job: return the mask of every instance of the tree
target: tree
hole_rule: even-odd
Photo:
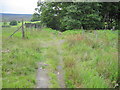
[[[17,22],[20,23],[20,21]]]
[[[4,21],[3,26],[6,26],[7,24],[7,22],[5,22]]]
[[[38,13],[34,13],[31,20],[32,22],[37,21],[41,20],[40,19],[39,20],[40,16]]]
[[[10,22],[10,25],[15,26],[13,25],[17,25],[17,21],[15,20],[14,20]]]
[[[52,28],[53,29],[61,30],[62,31],[70,29],[80,29],[82,27],[87,30],[88,29],[102,29],[104,26],[104,22],[110,23],[109,25],[118,22],[117,21],[117,17],[118,15],[113,13],[112,10],[118,8],[118,6],[116,6],[116,3],[109,3],[109,4],[107,7],[106,3],[91,2],[87,3],[89,2],[38,2],[38,8],[36,9],[38,13],[40,16],[41,23],[43,23],[48,27]],[[115,10],[115,13],[117,13],[117,10]],[[112,23],[111,22],[110,20],[112,20]],[[105,9],[108,8],[108,10]],[[105,21],[104,19],[105,17]],[[106,5],[106,8],[105,6]]]
[[[104,2],[99,4],[101,4],[100,13],[101,17],[102,15],[103,21],[103,22],[107,22],[108,26],[107,28],[109,29],[113,27],[114,26],[115,26],[117,30],[119,27],[118,22],[119,24],[118,16],[119,14],[118,10],[119,12],[118,7],[119,9],[119,3],[117,2]]]
[[[101,25],[101,17],[99,15],[99,3],[71,3],[70,5],[66,7],[66,11],[65,16],[61,19],[64,19],[60,22],[64,25],[62,26],[66,28],[64,29],[80,29],[82,27],[85,29],[93,29],[97,28],[98,25]]]

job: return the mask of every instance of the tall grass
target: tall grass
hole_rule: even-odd
[[[14,27],[10,27],[12,28],[3,28],[2,38],[3,36],[2,43],[2,47],[3,45],[2,52],[3,55],[2,58],[3,65],[2,66],[3,84],[3,88],[31,88],[35,87],[36,83],[37,63],[43,60],[42,52],[43,52],[42,42],[44,42],[50,39],[51,38],[49,33],[45,33],[45,31],[34,29],[24,29],[27,30],[26,35],[26,39],[22,39],[21,36],[21,31],[17,32],[13,37],[8,39],[8,37],[18,28]]]
[[[99,30],[101,31],[97,31],[97,38],[96,38],[94,33],[85,32],[83,35],[80,30],[77,35],[76,31],[64,32],[63,36],[66,41],[66,42],[63,46],[64,54],[63,52],[64,60],[64,66],[66,73],[66,83],[67,87],[71,87],[86,88],[107,88],[114,87],[118,77],[118,51],[117,40],[118,36],[117,33],[118,31],[106,31]]]
[[[63,55],[63,61],[65,73],[65,80],[67,88],[75,88],[73,87],[82,88],[107,88],[114,87],[116,83],[116,81],[118,77],[118,48],[117,44],[118,34],[117,36],[118,31],[103,31],[101,30],[97,31],[97,35],[96,36],[94,32],[84,32],[84,33],[80,30],[70,30],[63,32],[60,36],[58,31],[47,28],[40,29],[30,28],[25,29],[25,34],[26,38],[22,39],[21,31],[18,31],[13,37],[8,39],[9,36],[16,30],[18,26],[15,27],[3,28],[2,37],[2,55],[3,64],[2,66],[3,84],[3,88],[31,88],[35,87],[36,83],[37,63],[39,62],[43,62],[49,65],[45,67],[48,71],[50,79],[51,86],[49,87],[55,88],[60,87],[58,82],[57,73],[57,67],[59,64],[59,55]],[[65,41],[63,45],[62,46],[63,52],[64,53],[60,54],[58,50],[57,44],[60,39],[64,39]]]

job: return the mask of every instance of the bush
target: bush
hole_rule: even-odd
[[[17,22],[20,23],[20,21]]]
[[[3,26],[6,26],[7,24],[7,22],[3,22]]]
[[[10,27],[10,24],[9,26],[7,22],[3,22],[2,27]]]
[[[17,21],[15,20],[14,20],[10,22],[10,25],[15,26],[13,25],[17,25]]]

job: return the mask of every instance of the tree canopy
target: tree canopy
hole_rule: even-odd
[[[118,29],[118,3],[116,2],[110,2],[106,3],[100,2],[81,2],[38,2],[37,5],[39,7],[34,10],[38,11],[34,14],[33,15],[33,19],[36,20],[41,20],[41,23],[45,24],[46,26],[51,28],[54,29],[64,31],[64,30],[73,29],[80,29],[82,28],[87,30],[90,29],[103,29],[105,27],[105,23],[107,24],[107,28],[110,29],[114,26]]]
[[[13,25],[17,25],[17,21],[15,20],[14,20],[10,22],[10,25],[15,26]]]

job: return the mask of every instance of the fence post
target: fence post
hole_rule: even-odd
[[[98,36],[97,34],[98,34],[96,29],[95,31],[94,29],[94,33],[96,40]]]
[[[25,38],[24,27],[24,23],[22,19],[22,38]]]
[[[84,30],[82,26],[81,28],[83,36],[84,34]]]

